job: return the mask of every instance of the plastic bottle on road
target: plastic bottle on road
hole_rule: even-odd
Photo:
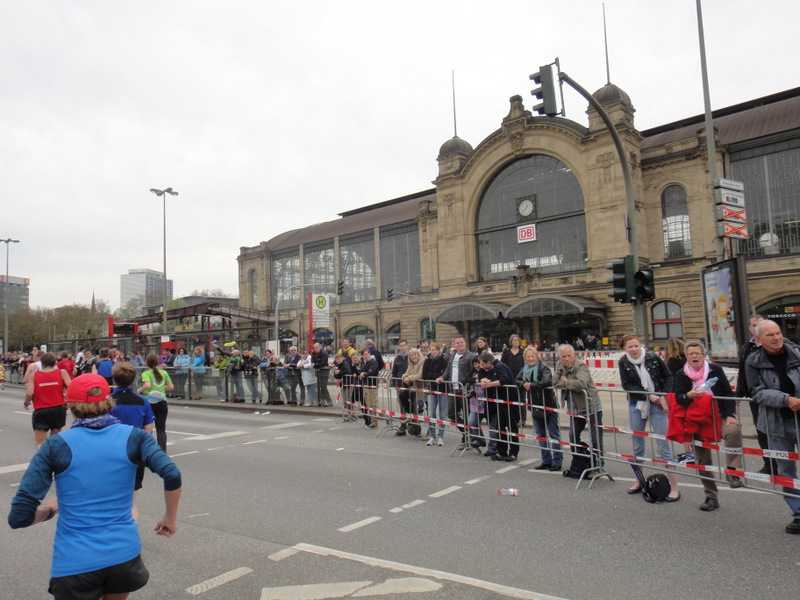
[[[498,490],[498,493],[502,495],[514,496],[518,496],[519,494],[519,490],[515,488],[506,488],[504,489]]]

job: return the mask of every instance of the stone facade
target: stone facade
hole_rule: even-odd
[[[331,330],[337,340],[358,325],[374,332],[379,346],[388,344],[383,334],[391,328],[413,343],[420,337],[420,325],[432,312],[439,341],[449,341],[456,331],[479,336],[472,317],[459,320],[436,319],[452,306],[477,304],[499,308],[500,313],[480,321],[483,328],[494,318],[501,332],[518,331],[525,339],[536,340],[561,317],[552,314],[518,319],[505,318],[508,309],[527,298],[565,298],[585,301],[586,306],[570,314],[557,331],[597,332],[612,339],[633,329],[632,306],[614,303],[608,296],[608,261],[629,254],[625,228],[626,209],[624,181],[613,139],[594,108],[587,109],[588,127],[564,118],[533,117],[516,95],[498,129],[475,147],[456,137],[441,147],[434,190],[361,209],[374,217],[373,227],[362,227],[375,233],[377,300],[339,303],[333,307]],[[654,268],[657,297],[649,306],[668,300],[680,306],[683,338],[706,338],[700,269],[717,261],[716,229],[704,124],[689,124],[663,144],[635,129],[633,105],[625,92],[610,84],[594,94],[618,128],[633,177],[640,264]],[[523,157],[549,155],[567,166],[579,183],[583,196],[586,227],[586,268],[547,275],[520,265],[516,277],[481,280],[475,220],[488,186],[501,170]],[[419,239],[419,291],[388,303],[380,271],[380,221],[392,209],[398,222],[416,223]],[[240,301],[243,306],[274,311],[272,253],[286,249],[284,234],[253,248],[242,247],[239,256]],[[780,296],[799,292],[797,255],[782,255],[748,261],[750,302],[756,307]],[[691,255],[675,259],[665,255],[662,195],[669,186],[679,186],[685,191],[691,234]],[[306,242],[333,238],[337,258],[340,237],[361,215],[344,213],[342,219],[304,230]],[[300,332],[308,326],[307,313],[300,308],[281,310],[281,328]],[[717,140],[717,171],[724,177],[728,170],[725,140]],[[653,331],[648,308],[646,334],[652,339]],[[342,279],[337,259],[335,279]],[[298,250],[302,266],[302,242]],[[653,339],[655,346],[666,340]]]

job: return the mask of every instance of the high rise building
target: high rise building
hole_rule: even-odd
[[[154,306],[163,304],[163,291],[164,277],[163,272],[156,271],[151,269],[129,269],[128,273],[120,275],[120,307],[124,309],[133,298],[144,297],[142,306]],[[167,297],[169,301],[173,298],[173,280],[167,279]]]
[[[29,308],[29,288],[30,280],[25,278],[9,276],[7,283],[4,275],[0,275],[0,305],[0,311],[5,306],[11,315],[16,311]]]

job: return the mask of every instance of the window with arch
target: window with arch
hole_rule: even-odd
[[[362,325],[356,325],[345,331],[344,336],[350,339],[353,346],[360,351],[366,347],[365,345],[366,339],[375,339],[374,331],[369,327]]]
[[[671,185],[664,190],[661,197],[662,219],[665,259],[681,258],[691,256],[692,252],[691,235],[686,192],[683,187],[676,185]]]
[[[304,296],[300,287],[300,263],[299,248],[296,247],[283,253],[274,255],[272,262],[272,271],[274,284],[272,284],[273,308],[277,299],[280,294],[280,308],[298,308],[303,306]]]
[[[653,337],[656,339],[667,339],[672,337],[683,338],[682,319],[681,308],[679,304],[671,301],[663,301],[655,304],[651,307],[651,314],[653,329]]]
[[[401,323],[397,323],[386,329],[386,351],[390,353],[396,353],[398,350],[398,343],[401,338]]]
[[[516,274],[518,265],[528,265],[533,272],[548,274],[586,269],[587,239],[583,195],[578,181],[571,168],[554,157],[543,155],[533,155],[513,162],[498,173],[484,192],[476,217],[476,230],[479,271],[481,280],[503,279]],[[527,224],[530,235],[520,239],[517,227]]]
[[[250,296],[250,307],[254,309],[258,309],[258,282],[257,273],[256,269],[250,269],[248,276],[248,281]]]

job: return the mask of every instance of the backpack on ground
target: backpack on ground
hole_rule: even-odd
[[[591,452],[588,445],[584,442],[580,442],[576,445],[572,445],[573,456],[569,468],[561,473],[564,477],[580,479],[583,473],[593,468],[592,461]]]
[[[645,501],[649,503],[654,503],[663,502],[671,492],[671,487],[668,477],[663,473],[659,473],[653,474],[645,478],[638,464],[632,463],[631,467],[642,490],[642,494]]]

